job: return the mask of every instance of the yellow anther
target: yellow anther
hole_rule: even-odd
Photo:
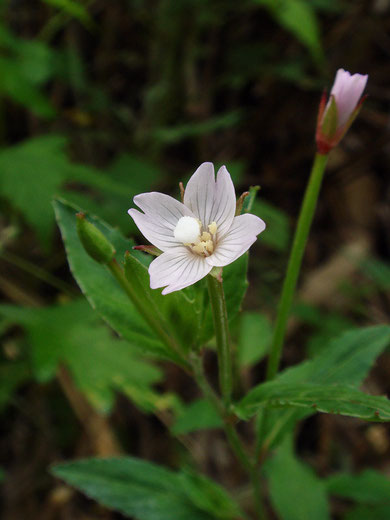
[[[200,254],[204,253],[205,243],[203,242],[199,242],[198,244],[192,247],[192,249],[195,253]]]
[[[210,253],[213,253],[214,249],[214,244],[212,240],[209,240],[205,242],[205,246],[206,250]]]
[[[213,235],[215,235],[217,231],[217,225],[215,221],[212,222],[212,223],[208,225],[209,232]]]
[[[206,242],[211,240],[211,234],[207,232],[203,232],[201,236],[201,240]]]

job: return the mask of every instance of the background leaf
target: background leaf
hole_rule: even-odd
[[[101,503],[128,516],[133,516],[139,520],[211,520],[217,518],[234,518],[238,511],[236,506],[221,488],[204,477],[188,474],[174,472],[146,461],[129,457],[124,457],[119,459],[90,459],[56,466],[52,470],[55,476],[59,477]]]
[[[329,508],[327,498],[325,484],[316,476],[311,468],[297,459],[293,453],[292,442],[291,438],[286,438],[283,443],[272,457],[266,464],[266,474],[269,480],[270,497],[274,508],[281,520],[330,520]]]

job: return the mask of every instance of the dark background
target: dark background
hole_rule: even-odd
[[[141,240],[126,213],[134,194],[155,189],[178,196],[178,182],[187,180],[203,160],[226,165],[236,182],[237,194],[254,184],[262,186],[254,210],[269,226],[252,250],[246,310],[260,309],[268,321],[274,316],[291,237],[315,151],[314,136],[318,104],[324,87],[329,89],[338,68],[369,75],[365,105],[349,133],[331,155],[304,262],[299,299],[290,328],[282,366],[293,364],[319,350],[328,337],[354,326],[389,322],[390,250],[389,110],[390,96],[390,1],[210,0],[127,0],[64,2],[28,0],[0,1],[0,294],[5,305],[40,308],[75,299],[79,291],[70,274],[50,203],[54,195],[61,195]],[[2,499],[2,519],[78,520],[119,518],[56,481],[48,474],[47,467],[57,461],[91,455],[107,455],[121,451],[173,466],[185,455],[161,423],[170,417],[153,418],[140,412],[125,396],[119,394],[109,415],[101,416],[75,385],[65,365],[60,365],[54,378],[40,378],[31,370],[30,341],[18,319],[1,318],[0,331],[3,335],[0,371],[1,438],[0,461],[5,476]],[[369,425],[353,419],[318,415],[305,422],[298,436],[298,452],[323,476],[336,469],[374,467],[388,474],[390,470],[389,428],[385,425]],[[241,477],[219,433],[211,430],[194,435],[200,465],[205,472],[229,486],[235,486]],[[390,355],[384,353],[364,386],[371,393],[389,392]],[[180,369],[165,366],[168,376],[160,388],[192,399],[197,392]],[[245,373],[245,386],[259,382],[265,370],[261,362]],[[213,374],[216,362],[210,354],[208,370]],[[336,503],[332,507],[336,519],[342,507]]]

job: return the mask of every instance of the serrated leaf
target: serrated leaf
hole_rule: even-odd
[[[52,469],[52,473],[83,492],[88,496],[97,500],[103,505],[129,516],[133,516],[138,520],[212,520],[216,518],[234,518],[237,513],[237,508],[222,489],[204,477],[175,472],[152,463],[129,457],[125,457],[118,459],[89,459],[56,466]],[[211,490],[214,500],[210,497]]]
[[[177,435],[187,434],[196,431],[204,429],[219,428],[223,426],[222,418],[219,416],[210,402],[204,399],[199,399],[183,407],[177,417],[171,429],[174,434]]]
[[[121,391],[143,409],[151,410],[160,397],[152,390],[152,385],[161,380],[162,372],[156,367],[141,359],[137,349],[128,343],[115,337],[101,322],[85,300],[80,300],[70,304],[43,308],[27,308],[19,307],[15,309],[9,306],[0,306],[0,315],[5,316],[25,328],[31,349],[31,354],[33,374],[38,381],[45,382],[54,377],[60,363],[64,363],[70,370],[76,385],[86,396],[94,407],[105,413],[110,411],[114,402],[115,390]]]
[[[54,204],[55,212],[64,242],[71,271],[83,292],[92,306],[110,326],[131,343],[138,346],[143,353],[174,361],[180,361],[177,355],[159,340],[136,310],[133,304],[105,266],[98,264],[88,256],[81,244],[76,229],[75,216],[79,209],[69,205],[66,201],[56,200]],[[112,228],[96,217],[87,217],[90,221],[103,233],[114,246],[117,252],[117,258],[122,258],[127,250],[131,249],[133,243],[121,235],[119,231]]]
[[[317,477],[311,468],[297,459],[293,452],[291,439],[285,439],[284,443],[280,446],[274,455],[266,464],[265,468],[269,483],[270,496],[273,507],[279,516],[280,520],[329,520],[330,518],[328,502],[324,483]]]
[[[319,354],[311,360],[287,369],[278,375],[276,380],[282,383],[305,382],[309,383],[346,384],[358,386],[367,375],[376,358],[380,355],[390,342],[390,327],[380,325],[371,327],[354,329],[344,333],[330,341],[328,347],[324,347]],[[286,411],[280,410],[267,410],[265,417],[261,422],[261,431],[259,435],[265,446],[271,447],[276,445],[284,435],[292,429],[297,421],[313,413],[309,411],[298,411],[291,409]]]
[[[325,413],[346,415],[372,421],[378,421],[383,422],[390,421],[390,401],[382,396],[372,396],[359,391],[352,387],[340,385],[323,385],[308,383],[283,383],[279,381],[272,381],[259,385],[251,390],[243,400],[235,407],[239,416],[243,418],[249,418],[262,408],[266,407],[277,408],[287,408],[291,407],[309,409]]]

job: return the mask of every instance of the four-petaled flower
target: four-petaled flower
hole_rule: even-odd
[[[328,103],[325,92],[321,101],[318,115],[316,136],[317,146],[319,153],[326,154],[335,146],[338,144],[349,128],[359,112],[362,102],[361,98],[368,79],[367,75],[356,74],[352,75],[343,69],[338,69],[336,76],[330,95]]]
[[[231,263],[247,251],[265,227],[265,223],[257,216],[250,214],[235,216],[236,206],[235,190],[230,175],[224,165],[219,169],[216,180],[212,163],[203,163],[190,178],[185,190],[183,203],[165,194],[154,192],[141,194],[134,197],[134,202],[144,213],[132,208],[128,212],[144,236],[163,253],[154,260],[149,267],[151,289],[165,287],[162,294],[167,294],[184,288],[195,283],[207,275],[215,267],[222,267]]]

